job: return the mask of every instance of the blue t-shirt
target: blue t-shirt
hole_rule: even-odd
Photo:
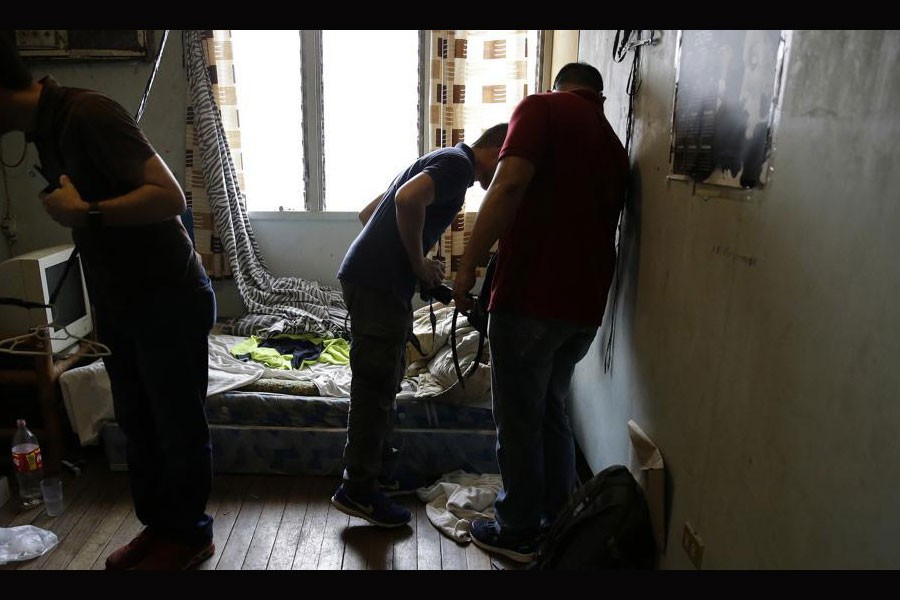
[[[411,301],[418,282],[412,270],[398,230],[395,205],[395,194],[400,187],[419,173],[426,173],[433,179],[435,191],[433,201],[426,209],[422,239],[422,255],[432,248],[463,206],[466,191],[474,182],[474,151],[463,142],[453,147],[435,150],[419,158],[395,178],[384,194],[382,199],[366,225],[348,249],[337,274],[338,279],[386,291],[395,291],[403,298]]]

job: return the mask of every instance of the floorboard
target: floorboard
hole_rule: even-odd
[[[360,518],[348,516],[331,505],[330,498],[340,482],[337,477],[236,474],[216,474],[206,511],[212,516],[216,554],[196,567],[200,570],[319,570],[323,571],[402,570],[486,570],[509,567],[493,563],[489,555],[472,544],[460,544],[440,532],[428,519],[425,505],[413,494],[396,498],[413,513],[409,525],[391,529],[375,527]],[[56,533],[59,542],[41,557],[0,565],[0,570],[103,570],[107,556],[133,539],[143,528],[133,509],[127,472],[110,470],[101,452],[86,462],[79,475],[68,471],[63,474],[65,509],[61,515],[49,518],[42,507],[20,511],[15,496],[0,508],[0,528],[30,525]]]

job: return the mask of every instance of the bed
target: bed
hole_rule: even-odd
[[[212,435],[215,472],[223,473],[339,475],[341,471],[349,405],[350,365],[317,363],[298,369],[273,368],[245,357],[238,358],[234,349],[252,337],[262,338],[275,332],[269,319],[242,318],[218,326],[209,337],[210,378],[206,409]],[[495,432],[490,401],[489,347],[470,375],[460,384],[453,361],[451,339],[453,308],[437,305],[423,307],[414,312],[414,330],[422,353],[409,343],[406,375],[396,399],[397,419],[393,445],[399,449],[397,475],[422,480],[432,480],[448,472],[496,473]],[[114,420],[108,379],[101,361],[65,373],[60,379],[64,402],[74,430],[82,445],[102,444],[111,468],[125,470],[124,436]],[[455,331],[459,366],[465,372],[475,361],[479,335],[460,314]],[[429,308],[433,309],[437,324],[432,332]]]

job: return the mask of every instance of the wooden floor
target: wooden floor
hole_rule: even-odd
[[[235,475],[220,474],[216,476],[207,510],[214,518],[215,555],[197,567],[204,570],[469,570],[516,569],[506,561],[497,561],[472,543],[460,545],[441,533],[427,518],[424,504],[413,495],[397,498],[414,513],[409,526],[395,529],[374,528],[364,520],[341,513],[328,502],[339,481],[336,477]],[[14,497],[0,509],[0,528],[29,524],[56,533],[59,543],[43,556],[0,566],[0,570],[103,570],[106,558],[112,551],[131,540],[143,528],[133,513],[126,472],[111,471],[100,453],[89,459],[79,476],[67,471],[63,474],[66,509],[60,516],[48,517],[42,507],[20,512]]]

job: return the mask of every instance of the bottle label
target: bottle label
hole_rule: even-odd
[[[12,454],[15,471],[22,473],[43,469],[41,452],[40,447],[36,447],[27,453],[14,453]]]

